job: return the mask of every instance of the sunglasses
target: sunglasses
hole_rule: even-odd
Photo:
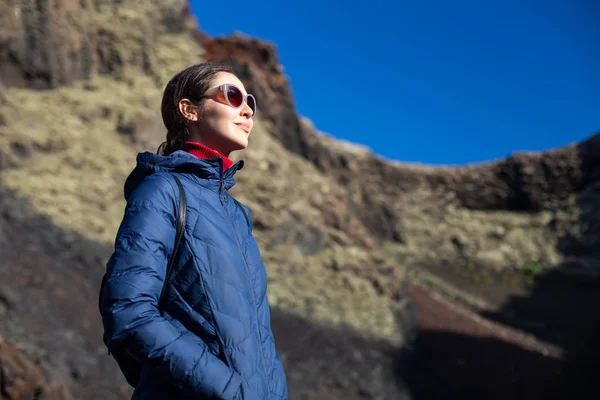
[[[218,91],[217,98],[223,103],[227,104],[234,108],[240,108],[245,101],[252,111],[252,118],[256,117],[257,109],[257,105],[255,97],[251,93],[244,96],[242,92],[239,88],[232,84],[223,84],[217,87]]]

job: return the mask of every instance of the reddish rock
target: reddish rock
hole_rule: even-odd
[[[60,384],[48,382],[43,370],[15,344],[0,338],[0,400],[68,400],[72,399],[65,388]]]

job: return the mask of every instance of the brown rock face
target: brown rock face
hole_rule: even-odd
[[[234,35],[230,37],[206,40],[204,44],[207,60],[223,61],[233,66],[238,76],[242,77],[248,90],[256,94],[259,99],[259,111],[272,126],[271,134],[287,149],[313,162],[325,173],[335,177],[347,175],[347,180],[341,179],[342,183],[352,181],[358,171],[355,166],[349,166],[345,155],[335,156],[326,161],[321,159],[324,154],[331,155],[321,143],[321,139],[309,124],[301,122],[296,113],[294,101],[288,81],[283,72],[283,68],[278,62],[275,46],[240,35]],[[388,202],[380,200],[376,192],[363,187],[360,191],[348,197],[346,209],[357,216],[376,238],[388,239],[401,242],[402,238],[398,228],[398,222]],[[345,222],[341,220],[340,225],[344,227]],[[326,170],[332,168],[331,172]]]
[[[62,385],[49,383],[43,370],[17,346],[0,338],[0,399],[5,400],[69,400],[73,399]]]
[[[238,75],[242,77],[249,90],[257,94],[261,104],[260,110],[273,125],[272,134],[289,150],[312,162],[323,174],[334,177],[348,189],[347,207],[356,213],[375,238],[403,243],[403,236],[399,210],[401,202],[418,191],[426,191],[440,197],[430,197],[428,201],[447,206],[449,197],[455,205],[474,210],[496,210],[533,212],[555,208],[571,194],[599,179],[600,151],[600,133],[579,144],[540,154],[513,154],[504,160],[460,168],[428,168],[389,163],[356,146],[345,146],[318,133],[311,124],[298,119],[288,82],[278,61],[274,46],[240,35],[205,41],[206,59],[223,61],[233,65]]]
[[[138,67],[147,74],[155,75],[156,67],[152,52],[157,31],[170,29],[174,31],[189,28],[192,22],[186,0],[171,0],[155,6],[153,2],[109,0],[47,0],[43,1],[25,0],[6,0],[0,3],[2,27],[0,31],[0,85],[44,89],[55,88],[79,80],[87,79],[98,73],[121,74],[126,67]],[[115,25],[124,24],[130,26],[127,30],[115,29]]]

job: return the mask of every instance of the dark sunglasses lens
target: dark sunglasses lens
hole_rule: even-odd
[[[248,105],[251,109],[254,116],[256,113],[256,101],[253,95],[248,95],[247,100]]]
[[[240,90],[233,86],[227,86],[226,89],[227,93],[227,97],[229,101],[233,107],[238,107],[242,104],[243,100],[243,95]]]

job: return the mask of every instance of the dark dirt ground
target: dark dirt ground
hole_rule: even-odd
[[[461,389],[461,397],[468,393],[485,398],[538,398],[600,398],[600,387],[595,382],[600,365],[600,314],[597,310],[600,303],[600,280],[591,276],[569,273],[569,265],[565,264],[536,276],[531,287],[506,287],[494,281],[491,285],[472,282],[463,276],[456,276],[449,270],[439,276],[436,271],[429,271],[443,280],[451,283],[463,291],[484,299],[494,306],[494,310],[478,310],[462,307],[423,287],[412,286],[409,295],[418,306],[422,321],[416,344],[420,350],[419,365],[427,371],[440,371],[439,380]]]
[[[447,302],[439,296],[413,285],[408,292],[420,311],[421,324],[413,346],[414,350],[407,364],[401,367],[414,399],[519,399],[552,398],[556,391],[565,387],[564,375],[566,364],[561,358],[561,349],[548,343],[542,342],[517,330],[484,319],[472,312]]]
[[[273,325],[288,373],[291,399],[411,399],[415,400],[452,399],[543,399],[564,398],[586,399],[593,389],[592,381],[586,378],[586,369],[589,365],[574,359],[565,349],[507,325],[484,318],[476,313],[446,300],[439,295],[415,284],[410,286],[409,293],[419,312],[419,327],[414,342],[402,349],[395,349],[384,343],[367,341],[352,333],[313,325],[302,319],[278,313],[274,314]]]

